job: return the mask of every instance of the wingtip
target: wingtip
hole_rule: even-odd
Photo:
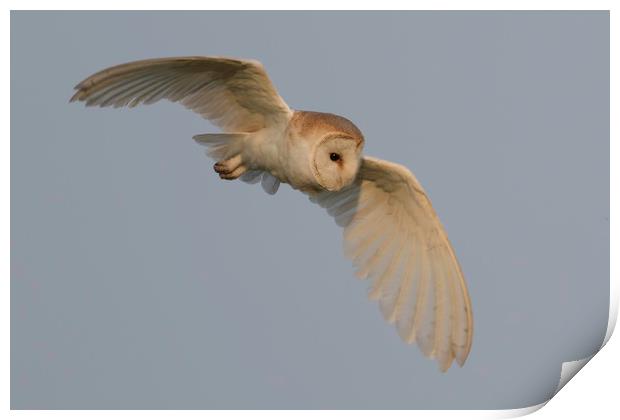
[[[463,354],[465,355],[460,354],[456,354],[455,360],[459,366],[459,367],[463,367],[467,360],[468,354]]]
[[[76,101],[80,101],[81,99],[80,97],[82,92],[81,90],[77,90],[72,96],[69,100],[69,103],[76,102]]]

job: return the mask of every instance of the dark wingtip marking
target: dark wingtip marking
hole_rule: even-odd
[[[74,93],[70,99],[69,98],[69,103],[71,103],[77,101],[79,98],[78,99],[80,92],[79,90],[78,92]]]

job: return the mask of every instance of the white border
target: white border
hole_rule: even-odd
[[[9,7],[2,19],[2,57],[10,57],[10,10],[135,10],[144,9],[171,10],[258,10],[257,6],[264,10],[344,10],[348,9],[375,10],[393,9],[400,10],[610,10],[611,38],[610,42],[611,64],[611,100],[610,104],[611,138],[610,152],[611,174],[611,185],[616,185],[617,173],[613,163],[617,162],[618,88],[614,75],[618,75],[618,9],[613,1],[557,1],[549,0],[497,1],[471,1],[445,0],[425,1],[383,0],[379,2],[360,0],[353,3],[335,0],[298,1],[294,2],[263,0],[259,2],[246,0],[233,0],[218,2],[179,0],[173,2],[128,0],[116,0],[80,2],[76,0],[54,2],[55,9],[50,9],[50,1],[6,1]],[[0,348],[3,365],[4,380],[0,384],[4,406],[0,415],[9,413],[10,377],[9,339],[10,323],[10,291],[9,287],[10,269],[10,249],[8,240],[10,233],[10,210],[9,206],[10,178],[10,95],[6,94],[1,116],[5,133],[3,143],[1,180],[2,196],[7,198],[2,207],[2,234],[6,238],[1,245],[1,269],[5,275],[0,285],[0,295],[4,297],[1,314],[2,336],[6,338],[5,345]],[[157,411],[67,411],[57,411],[11,411],[9,415],[26,419],[37,417],[66,419],[75,418],[96,418],[112,414],[119,418],[202,418],[206,415],[224,418],[235,418],[239,416],[257,418],[306,418],[315,417],[340,418],[342,411],[183,411],[179,410]],[[574,408],[596,404],[595,411],[609,415],[618,411],[615,394],[611,394],[613,374],[618,372],[618,360],[608,352],[605,356],[605,367],[595,361],[598,371],[591,371],[579,380],[582,392],[570,399],[562,399],[565,405],[552,404],[554,410],[549,415],[572,418],[575,413],[584,412]],[[383,417],[410,419],[414,416],[421,418],[503,418],[514,417],[534,412],[547,403],[515,410],[436,411],[365,411],[347,412],[363,419],[375,415]],[[611,285],[609,322],[604,345],[609,341],[615,325],[618,311],[617,250],[614,239],[617,235],[617,227],[610,216],[610,233]],[[562,370],[562,377],[556,392],[560,390],[566,383],[590,358],[585,360],[565,363]],[[6,92],[10,92],[9,64],[5,63],[1,70],[5,80]],[[611,214],[617,214],[617,196],[611,187]],[[614,352],[618,354],[618,345],[613,341]],[[584,387],[586,379],[590,380],[589,386]],[[600,395],[607,395],[606,399],[601,400]],[[544,414],[549,409],[541,411],[538,416]],[[566,392],[572,389],[569,385]]]

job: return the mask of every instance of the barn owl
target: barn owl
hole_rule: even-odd
[[[343,230],[345,255],[352,260],[360,279],[371,279],[369,298],[377,301],[386,320],[395,324],[398,334],[407,344],[416,342],[424,355],[437,361],[441,371],[445,373],[455,360],[462,367],[471,349],[473,328],[471,304],[464,276],[444,229],[420,183],[408,169],[398,164],[363,155],[364,135],[349,119],[329,113],[292,110],[278,94],[260,63],[256,61],[216,57],[179,57],[144,60],[111,67],[94,74],[77,85],[71,101],[83,101],[88,106],[134,107],[139,104],[151,104],[162,99],[179,102],[221,128],[222,133],[195,135],[195,139],[215,161],[214,169],[222,179],[260,183],[267,193],[274,194],[283,182],[309,196],[311,201],[325,208]]]

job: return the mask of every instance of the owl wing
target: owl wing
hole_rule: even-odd
[[[346,189],[336,192],[323,192],[311,196],[311,200],[326,208],[328,212],[344,230],[344,243],[345,253],[358,269],[357,277],[373,279],[369,297],[380,302],[381,311],[388,322],[395,323],[400,337],[408,343],[416,342],[426,356],[437,359],[441,370],[446,372],[455,358],[460,366],[465,362],[471,347],[473,328],[471,305],[466,284],[461,269],[445,232],[424,190],[411,172],[403,166],[374,158],[364,157],[357,181]]]
[[[111,67],[94,74],[78,84],[71,101],[83,101],[88,106],[135,106],[139,104],[150,104],[163,99],[181,103],[228,132],[253,132],[270,125],[287,121],[292,112],[271,83],[261,63],[254,61],[212,57],[179,57],[137,61]]]

